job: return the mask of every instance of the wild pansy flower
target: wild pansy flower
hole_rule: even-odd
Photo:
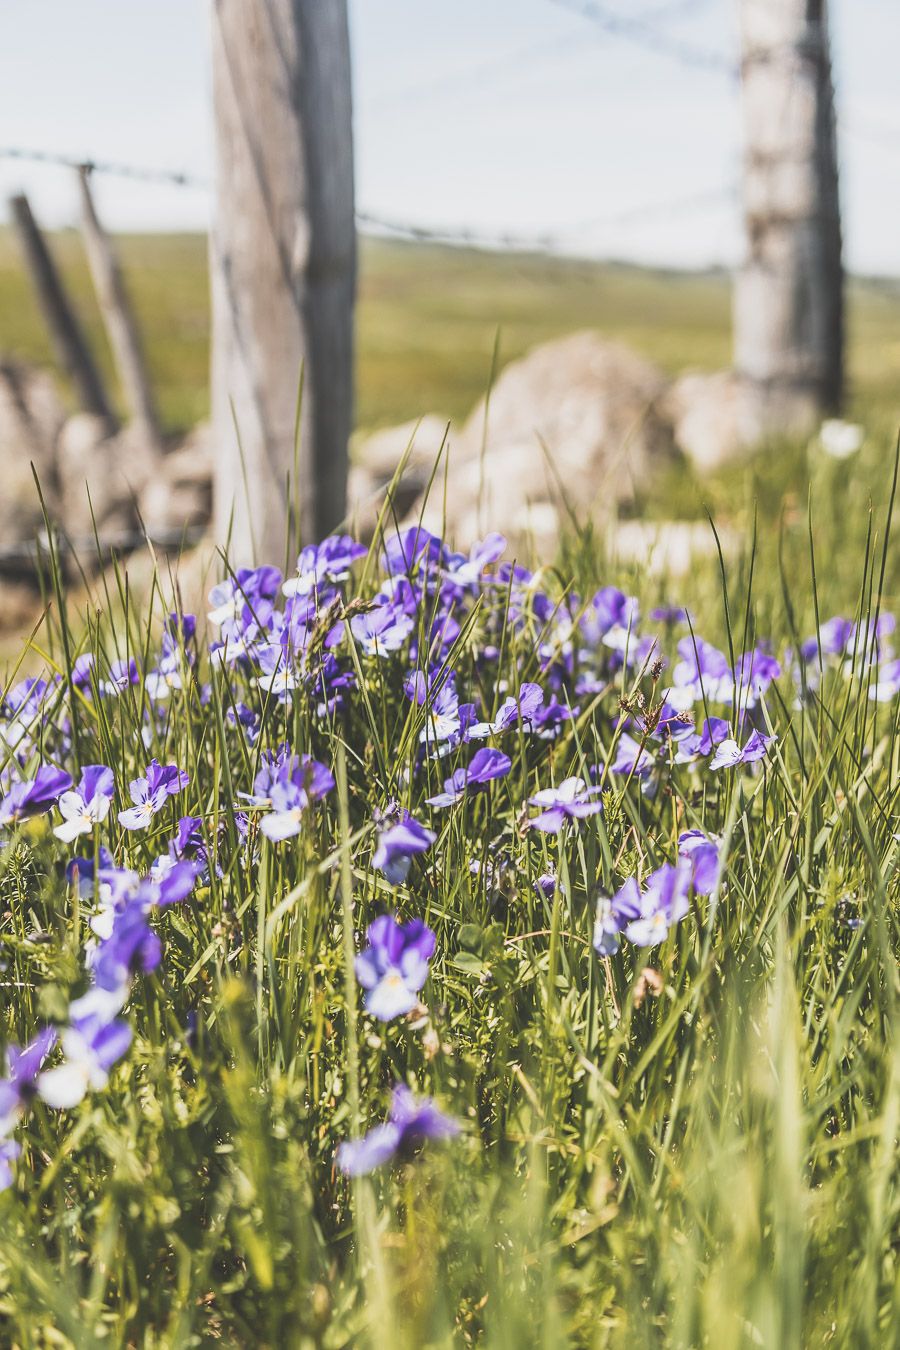
[[[675,763],[690,763],[698,757],[708,757],[716,747],[731,737],[731,726],[727,719],[716,717],[705,718],[700,733],[689,729],[686,735],[678,737],[678,746],[675,757]]]
[[[452,1138],[460,1133],[461,1127],[458,1122],[441,1111],[433,1099],[427,1097],[417,1099],[405,1085],[398,1084],[393,1091],[389,1120],[384,1124],[377,1126],[361,1139],[342,1144],[337,1151],[337,1164],[342,1171],[349,1175],[365,1175],[395,1158],[405,1161],[415,1156],[421,1149],[426,1140]]]
[[[639,615],[637,600],[613,586],[606,586],[597,591],[579,619],[580,634],[590,647],[596,648],[600,643],[616,651],[624,650],[629,631],[633,631],[637,624]]]
[[[36,1093],[36,1080],[44,1061],[55,1044],[57,1034],[53,1028],[47,1028],[39,1034],[31,1044],[23,1048],[12,1042],[8,1044],[6,1052],[7,1078],[0,1081],[0,1136],[7,1135],[14,1127]]]
[[[0,1145],[0,1192],[12,1186],[14,1180],[11,1163],[17,1160],[21,1154],[21,1147],[17,1142],[10,1140],[1,1140]]]
[[[50,766],[41,766],[33,779],[14,782],[0,802],[0,826],[14,823],[49,812],[62,795],[72,787],[72,778],[67,772]]]
[[[64,821],[52,831],[56,837],[65,842],[70,842],[80,835],[92,833],[94,827],[107,818],[115,788],[112,770],[104,765],[89,765],[84,768],[77,789],[65,792],[59,797],[58,806]]]
[[[93,979],[98,988],[110,992],[122,991],[122,1002],[132,977],[135,973],[149,974],[159,966],[163,954],[159,937],[150,927],[147,918],[149,905],[147,896],[140,894],[140,886],[137,892],[129,898],[114,912],[111,934],[99,943],[91,954],[89,965]]]
[[[374,866],[383,872],[392,886],[402,885],[406,880],[413,856],[427,851],[436,840],[436,834],[422,825],[407,811],[403,811],[399,820],[378,833],[377,847],[372,860]]]
[[[597,787],[588,788],[583,778],[572,776],[560,783],[558,787],[541,790],[529,799],[530,804],[541,807],[541,813],[529,822],[531,827],[547,833],[558,833],[567,818],[576,820],[588,817],[602,810],[602,803],[592,799],[602,790]]]
[[[544,691],[538,683],[526,682],[520,686],[517,697],[508,697],[502,704],[493,720],[474,723],[469,729],[469,738],[479,739],[492,735],[499,735],[522,723],[530,728],[542,707],[544,700]]]
[[[686,637],[679,642],[677,648],[681,660],[675,666],[672,673],[673,685],[664,691],[664,698],[677,710],[688,710],[698,702],[731,702],[734,690],[734,677],[725,655],[711,644],[699,637]]]
[[[775,679],[779,678],[782,672],[781,665],[765,646],[759,645],[750,652],[742,654],[736,663],[734,670],[735,702],[740,708],[754,708],[764,696]]]
[[[108,1020],[99,1013],[74,1014],[60,1037],[64,1058],[63,1063],[40,1074],[37,1080],[38,1095],[48,1105],[56,1109],[66,1109],[76,1106],[90,1089],[99,1090],[107,1085],[110,1068],[126,1054],[132,1039],[131,1026],[121,1019]]]
[[[282,577],[280,570],[269,565],[254,569],[243,568],[227,579],[213,587],[209,594],[210,610],[208,614],[209,621],[218,626],[240,617],[245,609],[251,612],[257,621],[264,622],[281,587]]]
[[[145,679],[145,687],[149,697],[157,701],[165,700],[173,692],[183,689],[191,663],[189,654],[178,640],[178,627],[180,626],[186,642],[193,635],[195,620],[191,615],[184,616],[179,625],[178,615],[171,615],[163,635],[160,656],[155,668],[147,672]]]
[[[226,721],[231,725],[240,729],[251,747],[255,745],[258,739],[262,721],[256,712],[241,701],[238,701],[226,709]]]
[[[262,673],[256,680],[257,686],[281,699],[285,699],[288,693],[297,687],[298,679],[292,664],[288,650],[280,643],[266,643],[257,649],[255,653]]]
[[[712,893],[718,881],[720,865],[719,846],[699,828],[681,833],[678,840],[678,853],[680,857],[689,859],[692,867],[692,886],[698,895],[708,895]]]
[[[334,779],[330,770],[307,754],[295,756],[282,747],[280,760],[272,760],[263,766],[255,781],[252,800],[255,804],[268,805],[271,809],[260,821],[260,831],[275,843],[299,834],[304,812],[311,802],[319,800],[334,788]]]
[[[446,562],[447,552],[442,540],[421,526],[412,526],[386,540],[382,561],[383,570],[391,577],[411,578],[417,570],[427,575],[431,569],[439,567]]]
[[[348,579],[353,562],[367,555],[367,548],[346,535],[326,537],[319,545],[311,545],[303,549],[298,558],[296,575],[286,580],[281,588],[286,597],[303,596],[320,589],[325,582],[336,583]]]
[[[363,614],[354,615],[349,624],[354,638],[365,654],[369,656],[382,656],[398,650],[404,645],[413,629],[413,619],[390,603],[384,603]]]
[[[375,919],[367,931],[368,946],[355,959],[356,979],[366,992],[363,1005],[371,1015],[386,1022],[412,1011],[418,1004],[418,994],[427,979],[430,959],[435,949],[435,934],[422,920],[414,919],[401,925],[392,914],[384,914]]]
[[[508,756],[493,748],[483,748],[476,752],[468,766],[456,769],[449,779],[444,780],[444,791],[436,796],[426,799],[426,804],[441,808],[451,806],[470,792],[484,789],[493,781],[508,775],[512,763]]]
[[[655,750],[647,746],[646,742],[642,745],[626,731],[621,731],[616,746],[616,755],[610,767],[612,773],[623,776],[644,778],[651,773],[657,762]]]
[[[102,696],[118,697],[130,687],[137,685],[140,681],[140,674],[136,659],[132,658],[115,659],[110,665],[108,678],[100,681],[99,689]]]
[[[547,702],[537,707],[531,714],[530,723],[532,732],[542,740],[552,740],[558,735],[564,724],[577,716],[580,710],[578,706],[573,707],[563,703],[553,694]]]
[[[125,829],[134,830],[146,828],[157,813],[163,809],[169,797],[177,795],[189,784],[189,775],[174,765],[161,766],[154,758],[146,768],[145,776],[132,781],[129,789],[133,806],[118,812],[118,821]]]
[[[733,767],[741,763],[746,764],[758,761],[765,757],[769,746],[778,738],[754,729],[742,749],[735,739],[729,738],[719,743],[709,765],[711,772],[725,767]]]
[[[464,589],[476,589],[481,581],[486,568],[498,560],[507,547],[507,540],[501,533],[493,532],[482,541],[473,545],[468,555],[462,554],[448,554],[442,576],[454,585]]]
[[[879,702],[888,702],[893,700],[900,691],[900,658],[885,663],[880,667],[876,681],[869,690],[869,699]]]
[[[208,873],[210,864],[210,843],[204,828],[204,820],[200,817],[187,815],[179,818],[175,838],[170,841],[167,854],[157,859],[151,871],[152,880],[158,881],[169,874],[174,866],[181,862],[189,862],[193,864],[193,870],[196,878]],[[221,869],[216,869],[221,876]]]
[[[665,864],[649,875],[642,891],[635,877],[628,879],[615,895],[598,899],[593,944],[599,954],[606,956],[618,950],[621,934],[640,947],[653,946],[665,940],[670,929],[689,912],[689,897],[693,868],[690,858],[682,856],[677,865]]]

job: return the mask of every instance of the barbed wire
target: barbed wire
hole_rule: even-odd
[[[610,212],[573,226],[527,234],[510,231],[489,231],[477,227],[428,225],[364,210],[356,211],[358,225],[415,241],[439,243],[450,246],[544,253],[550,253],[565,247],[566,241],[585,234],[588,230],[610,225],[631,223],[643,217],[649,218],[692,210],[732,195],[736,189],[734,185],[634,206]],[[166,182],[176,186],[212,190],[212,183],[185,172],[141,167],[117,161],[86,160],[62,153],[28,148],[0,147],[0,158],[46,164],[78,170],[86,168],[93,173],[149,182]]]
[[[190,173],[174,170],[135,166],[116,161],[106,161],[74,157],[66,154],[35,149],[0,146],[0,159],[39,163],[153,183],[167,183],[174,186],[192,188],[208,191],[213,186],[210,182]]]
[[[723,53],[692,44],[665,34],[649,19],[640,15],[624,15],[613,10],[599,0],[548,0],[555,6],[577,14],[600,27],[611,36],[622,39],[653,53],[673,60],[685,67],[719,74],[737,80],[740,74],[738,63]]]

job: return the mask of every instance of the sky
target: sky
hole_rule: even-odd
[[[400,223],[530,239],[548,236],[561,252],[676,266],[732,265],[741,255],[741,229],[737,194],[740,147],[739,91],[727,75],[652,51],[606,31],[576,11],[589,0],[350,0],[358,209]],[[0,145],[187,172],[209,182],[212,162],[206,0],[0,0]],[[831,0],[847,264],[852,271],[900,276],[900,83],[895,74],[900,45],[900,0]],[[598,0],[607,13],[641,19],[665,41],[731,61],[737,56],[736,0]],[[153,186],[103,175],[95,186],[106,225],[123,230],[205,229],[211,209],[209,189]],[[77,207],[73,174],[65,169],[0,159],[0,202],[24,187],[41,222],[51,227],[74,223]]]

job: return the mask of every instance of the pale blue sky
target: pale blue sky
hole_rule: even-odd
[[[736,88],[727,78],[677,63],[613,37],[553,0],[351,0],[354,71],[358,206],[363,210],[429,226],[460,226],[530,235],[553,232],[568,251],[682,265],[735,261],[740,252],[740,222],[731,190],[738,173],[739,123]],[[0,143],[189,171],[206,177],[211,169],[205,0],[0,0]],[[854,270],[900,274],[900,86],[896,74],[900,21],[899,0],[832,0],[848,262]],[[735,0],[604,0],[605,8],[623,15],[650,15],[662,35],[727,57],[735,55]],[[209,215],[205,193],[105,179],[97,186],[104,217],[115,228],[203,227]],[[0,198],[25,185],[42,220],[61,225],[74,219],[75,193],[65,171],[0,161]]]

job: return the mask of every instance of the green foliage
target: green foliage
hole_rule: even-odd
[[[189,1345],[488,1347],[749,1346],[891,1346],[900,1334],[897,1142],[900,1107],[898,1027],[898,706],[869,700],[867,670],[829,673],[816,700],[799,706],[786,676],[768,704],[780,740],[760,772],[704,776],[680,769],[653,798],[623,780],[608,781],[603,814],[553,840],[521,827],[524,798],[574,768],[609,762],[610,716],[591,701],[552,747],[512,734],[510,778],[434,820],[440,839],[395,892],[372,866],[372,810],[394,797],[406,803],[422,715],[403,697],[401,663],[359,663],[365,691],[339,719],[317,717],[304,687],[284,706],[263,698],[264,743],[287,739],[334,767],[339,787],[294,841],[245,849],[233,824],[259,756],[227,722],[227,685],[213,677],[209,703],[190,680],[144,747],[146,690],[138,684],[118,699],[73,700],[80,757],[110,763],[121,789],[153,752],[190,772],[189,809],[224,828],[207,886],[154,920],[166,952],[160,972],[136,983],[128,1010],[136,1040],[107,1087],[67,1113],[36,1107],[24,1128],[14,1190],[0,1196],[0,1325],[5,1345]],[[841,465],[816,465],[816,527],[800,516],[763,529],[721,576],[700,566],[689,580],[612,573],[594,536],[572,533],[542,584],[590,596],[600,583],[623,582],[648,607],[661,598],[688,602],[696,630],[739,651],[766,633],[782,648],[839,608],[864,621],[897,599],[898,568],[886,542],[886,474],[872,458],[868,488],[879,487],[877,511],[859,509],[867,481]],[[23,1041],[82,989],[88,907],[65,885],[46,820],[16,830],[0,858],[3,1038]],[[728,863],[721,888],[656,948],[600,960],[591,948],[595,895],[673,856],[678,831],[697,825],[725,839]],[[348,960],[372,917],[392,906],[433,926],[438,942],[421,1016],[382,1025],[363,1013]],[[465,1123],[463,1137],[353,1184],[334,1169],[336,1144],[382,1120],[396,1078],[434,1095]],[[123,601],[120,622],[70,618],[61,579],[42,645],[65,676],[79,651],[93,650],[101,677],[116,657],[152,651],[167,603],[141,615]],[[175,806],[153,831],[115,839],[119,858],[144,872],[173,832]],[[534,660],[539,621],[503,635],[502,673],[513,687]],[[479,689],[477,618],[453,652],[462,688]],[[657,688],[649,676],[621,697],[651,705]],[[551,863],[563,884],[548,898],[534,883]]]

